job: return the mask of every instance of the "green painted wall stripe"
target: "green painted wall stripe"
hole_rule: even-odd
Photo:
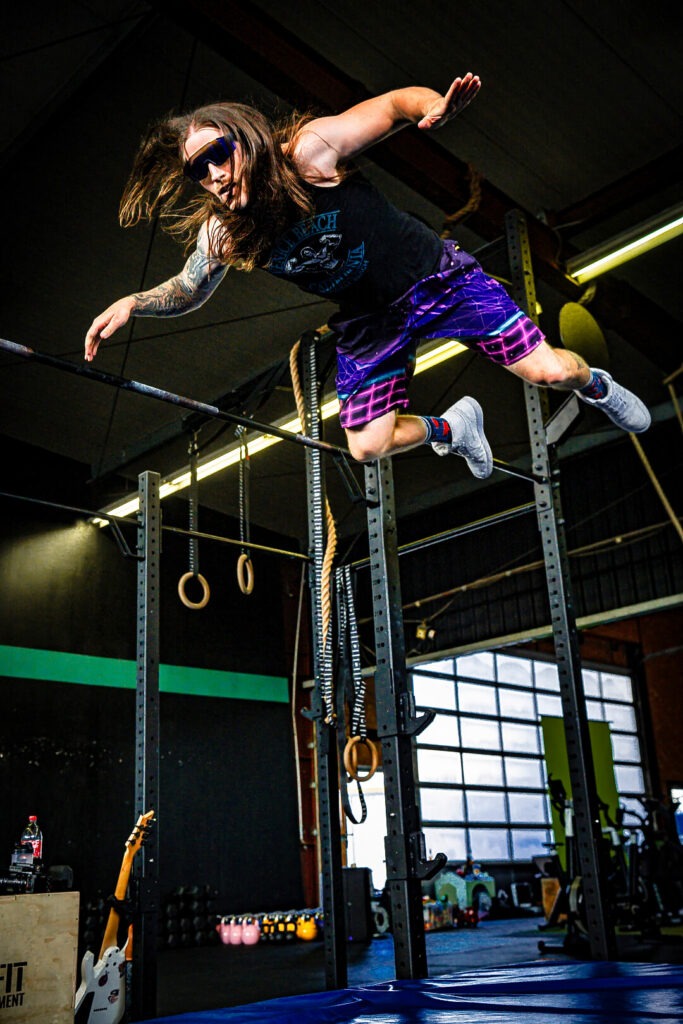
[[[107,686],[134,689],[136,685],[136,665],[134,661],[0,645],[0,676],[51,681],[98,686]],[[226,698],[288,703],[288,684],[286,678],[161,664],[159,672],[159,684],[161,692]]]

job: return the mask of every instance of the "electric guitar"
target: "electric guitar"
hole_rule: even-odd
[[[118,947],[118,935],[120,916],[114,904],[110,910],[97,964],[94,963],[94,954],[89,949],[84,955],[81,966],[81,983],[75,995],[75,1024],[119,1024],[126,1008],[126,962],[128,958],[128,946],[132,944],[130,927],[123,947]],[[115,900],[120,903],[125,899],[133,861],[154,819],[154,810],[140,816],[125,845],[125,851],[114,895]]]

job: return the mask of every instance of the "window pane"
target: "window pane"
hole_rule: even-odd
[[[527,659],[518,658],[502,655],[497,655],[497,669],[499,682],[506,682],[513,683],[519,686],[532,687],[532,662]]]
[[[611,725],[616,730],[628,732],[636,732],[636,723],[635,714],[633,708],[624,705],[610,704],[605,703],[604,708],[605,714],[605,718]]]
[[[457,667],[456,671],[459,676],[468,676],[476,678],[491,680],[495,680],[494,659],[493,654],[485,652],[459,657],[457,660]]]
[[[535,663],[535,684],[537,689],[544,689],[559,692],[559,683],[558,670],[556,665],[548,663]]]
[[[543,794],[525,794],[509,793],[510,823],[527,823],[546,822],[546,801]]]
[[[507,817],[505,807],[504,794],[500,792],[489,792],[471,791],[466,793],[468,821],[506,821]]]
[[[615,765],[615,776],[618,791],[638,793],[644,792],[644,783],[642,771],[640,767],[621,766]]]
[[[541,761],[523,758],[505,757],[505,768],[507,785],[517,787],[544,788],[544,783],[541,770]]]
[[[483,719],[469,718],[461,718],[461,727],[464,747],[494,750],[500,750],[501,745],[499,726],[497,721]]]
[[[484,829],[470,828],[469,833],[473,861],[498,860],[509,860],[508,841],[508,831],[504,829]]]
[[[615,761],[623,761],[640,762],[640,749],[638,740],[635,735],[612,734],[612,748]]]
[[[454,663],[453,659],[447,658],[431,663],[424,662],[420,664],[419,668],[424,671],[437,672],[443,674],[450,675],[454,675]]]
[[[459,745],[459,739],[458,720],[453,716],[437,714],[431,724],[418,735],[417,740],[417,744],[430,744],[453,747]]]
[[[610,700],[620,700],[632,702],[633,698],[632,689],[632,684],[630,678],[626,676],[606,673],[601,673],[602,681],[603,698]]]
[[[625,827],[632,830],[636,828],[640,823],[640,818],[644,817],[645,811],[641,802],[637,799],[633,797],[620,797],[619,802],[625,811],[624,822]]]
[[[413,688],[416,704],[426,707],[434,708],[455,709],[455,690],[453,680],[437,679],[413,674]]]
[[[538,726],[530,726],[502,721],[503,743],[505,751],[517,751],[531,753],[539,752],[538,730]]]
[[[512,829],[513,858],[517,860],[528,860],[535,856],[544,855],[548,855],[548,850],[546,845],[550,840],[550,836],[547,831],[537,830],[518,830]]]
[[[458,682],[458,700],[459,710],[465,712],[475,712],[485,714],[497,714],[496,699],[496,692],[494,687],[472,683]]]
[[[560,697],[539,693],[536,698],[538,711],[539,715],[562,717],[562,706]]]
[[[462,782],[462,775],[459,754],[445,751],[439,751],[419,748],[417,752],[418,778],[421,783],[428,782],[458,783]]]
[[[443,820],[448,821],[464,819],[464,804],[462,791],[454,789],[436,789],[422,786],[419,790],[422,820]]]
[[[449,860],[465,860],[466,852],[465,833],[464,829],[431,827],[427,827],[423,829],[428,859],[432,859],[437,853],[442,852],[446,854]]]
[[[603,707],[602,702],[598,701],[586,700],[586,713],[589,720],[600,721],[604,720]]]
[[[582,672],[582,678],[585,696],[600,697],[600,680],[598,672],[584,669]]]
[[[533,693],[524,691],[501,688],[499,692],[500,713],[502,717],[513,717],[524,718],[530,720],[535,720],[536,716]]]
[[[471,785],[502,785],[502,761],[500,757],[481,754],[462,753],[464,782]]]

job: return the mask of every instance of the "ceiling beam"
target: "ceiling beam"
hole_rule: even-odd
[[[371,96],[368,90],[247,0],[151,0],[154,7],[292,105],[305,109],[312,107],[325,111],[338,112]],[[410,127],[371,148],[368,157],[449,215],[460,208],[470,199],[469,166],[440,145],[432,135]],[[603,327],[615,330],[667,374],[680,364],[679,322],[624,281],[611,281],[607,287],[599,284],[590,308]],[[559,259],[560,243],[554,229],[525,210],[536,275],[569,300],[577,300],[585,290],[566,275]],[[504,214],[521,206],[485,178],[481,183],[481,200],[477,209],[467,216],[467,227],[487,242],[504,234]]]
[[[558,211],[546,211],[546,218],[551,227],[564,228],[563,235],[575,234],[593,226],[614,214],[629,208],[644,199],[677,184],[683,177],[683,143],[637,169],[586,197]]]

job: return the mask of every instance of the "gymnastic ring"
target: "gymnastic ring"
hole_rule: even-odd
[[[378,753],[375,745],[370,739],[362,739],[359,735],[349,738],[346,744],[343,757],[344,762],[344,766],[350,778],[356,781],[363,782],[367,781],[372,778],[376,771],[378,766]],[[371,765],[369,771],[364,775],[358,775],[358,756],[356,747],[359,745],[363,746],[370,752],[371,760]]]
[[[242,553],[238,558],[237,567],[237,579],[240,590],[243,594],[248,595],[252,593],[254,586],[254,569],[250,558],[246,553]]]
[[[183,604],[187,607],[195,610],[199,610],[205,607],[209,600],[210,596],[210,588],[207,581],[204,576],[199,573],[195,573],[188,571],[180,577],[178,584],[178,594]],[[203,591],[203,595],[200,601],[196,602],[191,601],[187,596],[185,592],[185,588],[187,581],[192,578],[196,578],[202,586]]]

